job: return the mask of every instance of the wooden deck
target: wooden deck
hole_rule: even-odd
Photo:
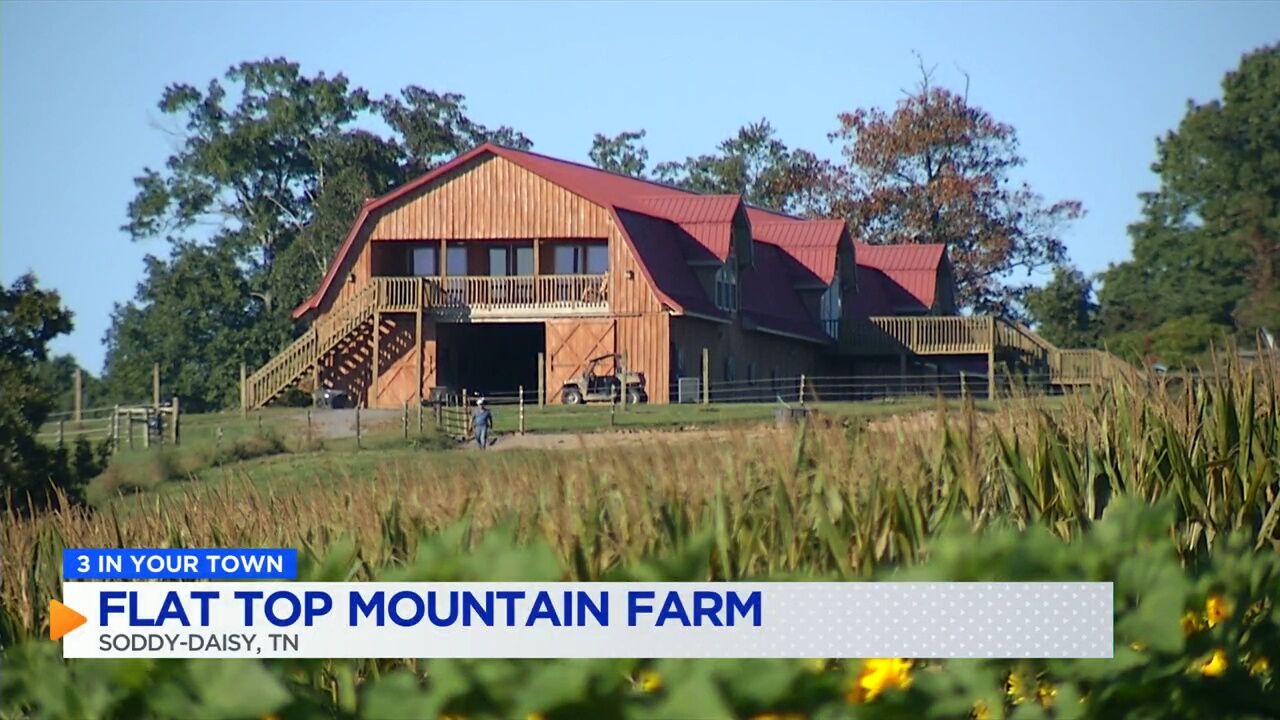
[[[844,350],[855,356],[935,356],[984,355],[992,365],[1003,362],[1045,372],[1051,384],[1061,386],[1091,385],[1106,381],[1122,373],[1137,371],[1134,367],[1105,351],[1093,349],[1060,349],[1025,326],[988,316],[886,316],[869,318],[857,326]]]

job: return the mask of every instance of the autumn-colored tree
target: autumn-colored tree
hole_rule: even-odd
[[[1024,183],[1016,183],[1010,175],[1026,161],[1019,153],[1016,130],[968,101],[967,95],[932,85],[930,72],[922,70],[922,82],[890,112],[870,107],[839,115],[840,128],[829,137],[843,143],[843,188],[832,209],[849,221],[858,238],[873,244],[945,243],[956,271],[958,304],[976,311],[1018,317],[1034,271],[1064,262],[1066,253],[1060,234],[1064,224],[1083,215],[1081,203],[1069,200],[1048,203]]]

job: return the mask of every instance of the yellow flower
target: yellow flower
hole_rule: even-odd
[[[660,690],[663,685],[661,676],[658,672],[651,670],[647,670],[640,673],[636,684],[641,691],[647,693],[654,693]]]
[[[1204,620],[1197,614],[1188,610],[1181,618],[1181,625],[1184,637],[1188,637],[1197,632],[1204,629]]]
[[[1046,681],[1041,681],[1037,688],[1037,699],[1043,707],[1047,708],[1051,707],[1058,691],[1054,685]]]
[[[1006,694],[1014,705],[1020,704],[1027,699],[1027,679],[1020,673],[1015,671],[1010,674],[1007,679],[1005,685]]]
[[[852,703],[872,702],[887,689],[908,689],[911,684],[911,661],[898,658],[878,658],[865,660],[857,677],[853,679],[846,694],[846,699]]]
[[[1221,648],[1214,651],[1208,660],[1200,665],[1200,673],[1207,677],[1218,677],[1225,673],[1228,666],[1228,660],[1225,651]]]
[[[1148,648],[1147,644],[1140,641],[1136,641],[1130,644],[1130,648],[1136,652],[1143,652]]]
[[[1231,616],[1233,608],[1229,600],[1220,594],[1210,595],[1206,602],[1205,609],[1205,617],[1209,627],[1213,627],[1225,621]]]
[[[1258,656],[1249,662],[1249,671],[1252,676],[1260,676],[1268,674],[1270,670],[1270,666],[1269,659],[1264,656]]]
[[[970,715],[971,720],[991,720],[992,714],[986,702],[979,699],[974,705]]]

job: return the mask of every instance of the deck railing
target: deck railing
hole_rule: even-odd
[[[604,310],[608,307],[607,274],[586,275],[404,277],[374,277],[374,284],[378,287],[379,310],[386,312],[411,312],[418,308],[445,313],[470,311],[497,312],[509,310],[529,311]]]
[[[976,354],[986,352],[991,345],[992,319],[987,317],[936,316],[913,317],[884,316],[869,318],[855,326],[852,343],[853,352],[862,354],[896,353],[906,351],[920,355],[945,354]]]

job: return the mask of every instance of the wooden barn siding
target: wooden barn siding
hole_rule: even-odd
[[[650,403],[665,403],[669,401],[670,362],[669,315],[665,313],[647,313],[639,316],[625,316],[617,318],[617,352],[626,353],[629,369],[643,373],[646,380],[646,389]]]
[[[776,371],[779,378],[797,377],[801,374],[818,375],[830,373],[838,366],[822,347],[802,341],[755,331],[745,331],[737,323],[727,324],[681,316],[670,318],[670,336],[673,350],[683,348],[685,356],[686,376],[700,376],[702,349],[707,348],[710,352],[710,376],[713,390],[717,382],[725,382],[725,358],[734,357],[736,381],[746,381],[748,363],[755,363],[755,380],[760,381],[769,379],[771,371]]]
[[[373,240],[466,239],[517,239],[541,237],[606,238],[609,229],[608,214],[606,210],[502,158],[488,156],[441,178],[381,212],[372,233]]]

